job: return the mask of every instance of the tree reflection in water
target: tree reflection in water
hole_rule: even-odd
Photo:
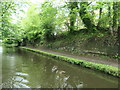
[[[56,88],[75,88],[70,84],[69,83],[70,75],[68,75],[67,76],[66,71],[62,70],[60,70],[59,71],[58,66],[53,66],[52,68],[52,72],[55,73],[56,73],[56,77],[55,78],[57,82],[55,83],[56,85],[54,86],[59,86]],[[82,88],[83,86],[83,82],[77,82],[79,83],[75,83],[76,88]]]

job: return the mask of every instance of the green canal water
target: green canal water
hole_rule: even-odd
[[[2,66],[0,80],[2,79],[2,87],[5,88],[117,88],[118,86],[118,78],[96,71],[80,67],[81,66],[74,65],[63,61],[57,60],[32,52],[24,50],[17,48],[9,48],[0,46],[0,54],[1,58],[0,59]]]

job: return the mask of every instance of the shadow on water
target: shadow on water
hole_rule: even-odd
[[[2,76],[3,76],[2,78],[3,88],[26,88],[30,87],[33,88],[117,88],[118,86],[118,78],[113,77],[109,75],[104,74],[99,72],[84,68],[81,67],[76,65],[70,64],[66,62],[58,60],[53,59],[45,56],[39,55],[39,54],[28,51],[23,50],[16,48],[7,48],[3,47],[2,54]]]

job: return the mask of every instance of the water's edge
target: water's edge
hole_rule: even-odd
[[[103,64],[99,64],[91,62],[90,62],[83,60],[76,59],[64,56],[59,55],[46,52],[38,50],[25,47],[19,47],[22,49],[28,50],[34,52],[47,56],[52,57],[52,58],[61,60],[74,64],[79,65],[83,67],[89,68],[95,70],[97,70],[110,75],[114,76],[119,78],[120,76],[120,70],[119,72],[118,68],[108,65]]]

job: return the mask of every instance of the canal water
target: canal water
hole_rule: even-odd
[[[24,50],[17,48],[4,47],[0,46],[0,53],[2,56],[2,87],[5,88],[117,88],[118,86],[118,78],[113,77],[109,75],[104,74],[100,72],[92,70],[68,63],[60,60],[56,60],[36,53]]]

